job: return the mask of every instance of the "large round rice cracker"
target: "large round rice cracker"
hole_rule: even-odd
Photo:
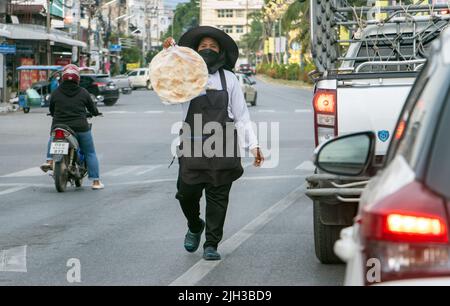
[[[163,102],[167,102],[171,104],[177,104],[187,102],[198,96],[206,87],[208,79],[208,72],[206,64],[201,56],[196,52],[190,48],[177,46],[173,46],[158,53],[153,59],[150,65],[150,78],[153,88]]]

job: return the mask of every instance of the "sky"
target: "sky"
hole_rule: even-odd
[[[178,3],[187,2],[190,0],[164,0],[164,2],[166,5],[175,7]]]

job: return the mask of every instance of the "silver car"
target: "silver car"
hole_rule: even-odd
[[[256,82],[246,75],[241,73],[236,73],[236,75],[240,83],[246,102],[251,104],[252,106],[256,106],[257,102],[257,90],[254,85],[256,84]]]

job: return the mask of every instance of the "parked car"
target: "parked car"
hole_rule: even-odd
[[[145,88],[151,91],[152,87],[150,79],[150,69],[148,68],[139,68],[141,69],[136,69],[131,71],[127,74],[131,83],[132,88],[134,89],[141,88]]]
[[[98,70],[97,72],[96,68],[92,67],[80,67],[79,70],[80,70],[80,74],[98,74]]]
[[[246,102],[251,104],[252,106],[256,106],[257,102],[257,89],[253,86],[257,83],[254,80],[250,79],[247,75],[239,73],[236,73],[236,77],[237,77],[240,83]]]
[[[390,284],[450,284],[450,213],[450,143],[448,134],[450,130],[450,59],[448,51],[450,47],[450,27],[442,35],[441,40],[433,42],[432,55],[416,80],[399,117],[385,161],[381,164],[375,163],[376,143],[377,134],[372,131],[346,135],[330,141],[321,146],[316,156],[316,166],[329,173],[348,176],[377,174],[369,181],[360,198],[352,198],[359,203],[358,212],[353,226],[343,229],[334,247],[335,252],[347,265],[345,285],[367,285],[375,283]],[[346,195],[347,200],[353,199]]]
[[[254,72],[250,64],[240,64],[239,67],[238,72],[241,73],[245,74],[245,75],[249,76],[254,74]]]
[[[103,102],[107,106],[111,106],[115,104],[118,100],[120,95],[119,90],[115,83],[108,75],[100,74],[84,74],[80,76],[80,86],[88,90],[88,91],[92,96],[94,100],[98,102]]]
[[[112,80],[116,85],[121,93],[126,94],[131,94],[132,90],[132,85],[128,75],[118,75],[111,78]]]

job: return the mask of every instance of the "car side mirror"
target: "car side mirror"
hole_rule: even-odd
[[[333,174],[349,176],[357,176],[365,174],[373,162],[375,153],[375,145],[376,141],[374,132],[361,132],[335,138],[327,142],[320,147],[315,157],[315,165],[320,169],[326,172]]]

